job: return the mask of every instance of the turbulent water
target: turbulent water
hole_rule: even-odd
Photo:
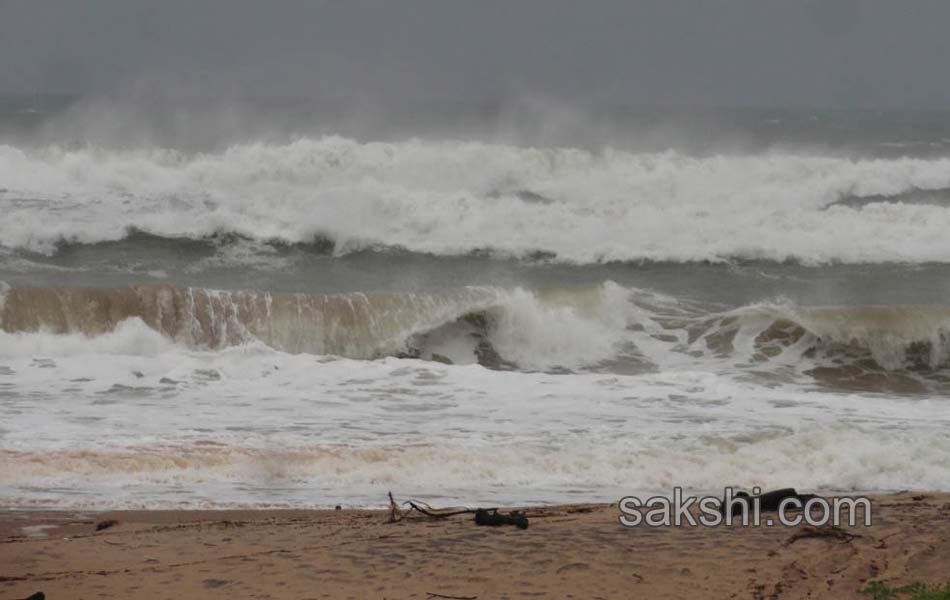
[[[234,141],[195,151],[152,144],[119,145],[7,135],[0,147],[0,503],[29,506],[379,505],[388,492],[452,503],[522,503],[611,500],[630,492],[713,491],[729,484],[828,490],[950,489],[950,203],[950,119],[944,115],[913,118],[912,140],[900,115],[856,116],[805,116],[787,126],[754,114],[786,134],[727,152],[683,147],[637,150],[634,144],[521,144],[482,137],[425,136],[377,141],[313,133],[277,141]]]

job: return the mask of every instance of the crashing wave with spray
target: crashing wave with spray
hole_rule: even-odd
[[[544,368],[548,360],[573,366],[613,357],[619,343],[614,330],[625,326],[623,313],[610,308],[611,303],[624,302],[625,292],[614,284],[587,289],[547,290],[539,293],[488,287],[466,287],[441,293],[415,294],[387,292],[326,295],[180,288],[170,284],[144,284],[121,288],[29,287],[8,289],[0,316],[0,329],[12,333],[36,332],[95,336],[107,333],[126,320],[138,319],[166,337],[187,347],[213,350],[256,341],[283,352],[337,355],[360,360],[388,356],[431,358],[442,356],[449,362],[477,362],[498,368],[516,366]]]
[[[614,150],[591,151],[568,148],[528,148],[479,142],[421,141],[363,143],[341,137],[307,138],[281,145],[259,143],[234,145],[221,152],[193,154],[163,149],[121,150],[82,146],[29,150],[0,145],[0,197],[5,209],[0,227],[0,246],[52,254],[60,244],[114,241],[139,231],[169,239],[204,239],[229,236],[288,244],[316,244],[342,254],[370,247],[403,248],[412,252],[451,255],[479,252],[516,257],[540,257],[580,264],[615,261],[794,260],[809,264],[830,263],[950,261],[950,247],[944,234],[950,224],[950,205],[944,202],[908,202],[907,194],[945,195],[950,186],[950,158],[852,158],[794,153],[694,157],[673,152],[637,153]]]
[[[830,387],[874,391],[912,392],[950,385],[950,306],[806,307],[777,303],[732,308],[686,301],[640,289],[623,287],[609,281],[596,286],[534,289],[487,287],[464,287],[437,293],[401,293],[299,294],[183,288],[168,284],[146,284],[116,288],[46,287],[13,287],[0,294],[0,324],[9,347],[33,334],[105,336],[129,320],[139,320],[171,342],[193,349],[216,350],[256,342],[282,352],[374,359],[386,356],[423,359],[452,364],[480,364],[491,369],[560,372],[585,371],[632,374],[682,368],[728,372],[773,384],[805,376]]]

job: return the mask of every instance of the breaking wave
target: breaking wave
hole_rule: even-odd
[[[574,263],[613,261],[794,260],[810,264],[837,262],[950,262],[950,247],[944,235],[950,225],[950,206],[944,200],[950,185],[950,158],[859,159],[790,153],[693,157],[674,152],[634,153],[608,149],[597,152],[566,148],[528,148],[477,142],[440,142],[362,143],[336,136],[283,144],[238,144],[219,153],[191,154],[168,150],[115,150],[90,147],[51,147],[31,151],[0,145],[0,200],[5,208],[0,228],[0,246],[52,254],[63,242],[87,244],[122,239],[134,230],[171,239],[205,239],[223,234],[288,244],[317,244],[339,254],[369,247],[403,248],[415,252],[452,255],[479,252],[518,257],[537,256]]]
[[[475,364],[501,370],[591,371],[633,374],[683,368],[732,372],[774,384],[804,376],[833,387],[877,391],[913,392],[950,384],[950,306],[931,305],[913,306],[803,307],[778,302],[733,308],[692,302],[607,282],[597,286],[528,290],[519,288],[469,287],[428,294],[387,292],[326,295],[179,288],[171,284],[145,284],[122,288],[17,287],[0,290],[0,328],[3,338],[0,355],[81,353],[95,346],[101,353],[114,344],[119,352],[154,353],[173,345],[210,350],[257,342],[278,351],[368,359],[390,356],[421,359],[453,364]]]
[[[437,294],[406,294],[388,292],[329,295],[210,290],[201,288],[180,288],[170,284],[146,284],[120,288],[28,287],[7,289],[0,305],[0,329],[11,334],[38,333],[94,337],[113,333],[121,324],[137,319],[166,338],[190,348],[214,350],[254,342],[288,353],[329,354],[365,360],[390,355],[467,363],[477,362],[500,368],[516,364],[528,368],[544,368],[553,364],[577,365],[614,357],[620,342],[617,331],[623,331],[627,291],[613,284],[585,289],[554,289],[537,292],[487,287],[468,287]],[[16,355],[15,343],[5,344]]]

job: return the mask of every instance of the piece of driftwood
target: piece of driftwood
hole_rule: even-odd
[[[490,526],[496,526],[513,525],[521,529],[527,529],[529,525],[529,521],[525,515],[518,511],[512,511],[509,515],[498,513],[496,509],[477,509],[475,513],[475,522],[477,525]]]
[[[392,492],[389,492],[390,510],[389,522],[396,522],[400,521],[412,511],[416,511],[424,515],[435,518],[444,518],[461,514],[474,513],[476,509],[470,509],[465,507],[441,509],[437,509],[430,506],[424,502],[414,500],[410,500],[402,503],[403,506],[408,506],[408,508],[401,509],[394,499]]]
[[[738,492],[734,497],[729,507],[727,507],[724,499],[720,507],[721,512],[724,516],[729,509],[733,516],[742,512],[742,505],[745,504],[748,508],[750,515],[753,507],[753,502],[757,501],[759,506],[760,512],[772,512],[777,511],[782,502],[788,499],[797,499],[803,507],[807,501],[817,497],[810,494],[800,494],[793,488],[784,488],[763,493],[756,496],[752,496],[745,492]]]
[[[411,500],[402,503],[409,508],[401,509],[394,499],[393,495],[389,491],[390,509],[389,522],[398,522],[411,512],[415,511],[432,518],[444,518],[464,514],[474,514],[476,525],[493,526],[514,525],[521,529],[528,528],[529,521],[522,511],[513,511],[509,514],[499,513],[497,508],[483,508],[473,509],[464,507],[436,509],[424,502]]]

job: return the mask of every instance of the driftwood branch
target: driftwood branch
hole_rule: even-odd
[[[434,508],[424,502],[413,500],[409,500],[401,504],[409,507],[403,510],[395,500],[391,491],[388,493],[390,514],[389,517],[389,522],[397,522],[402,520],[407,515],[414,510],[424,515],[434,518],[445,518],[462,514],[473,514],[477,510],[464,507],[441,509]]]
[[[401,521],[405,514],[401,512],[393,497],[391,490],[388,494],[390,505],[390,511],[389,522],[391,523]]]
[[[409,507],[403,510],[396,502],[391,492],[389,492],[390,510],[389,523],[400,521],[413,511],[418,512],[431,518],[441,519],[463,514],[475,514],[475,524],[489,526],[514,525],[521,529],[528,529],[528,520],[524,513],[517,511],[513,511],[509,514],[498,513],[498,508],[484,508],[473,509],[465,507],[458,507],[439,509],[434,508],[424,502],[410,499],[402,504]]]

